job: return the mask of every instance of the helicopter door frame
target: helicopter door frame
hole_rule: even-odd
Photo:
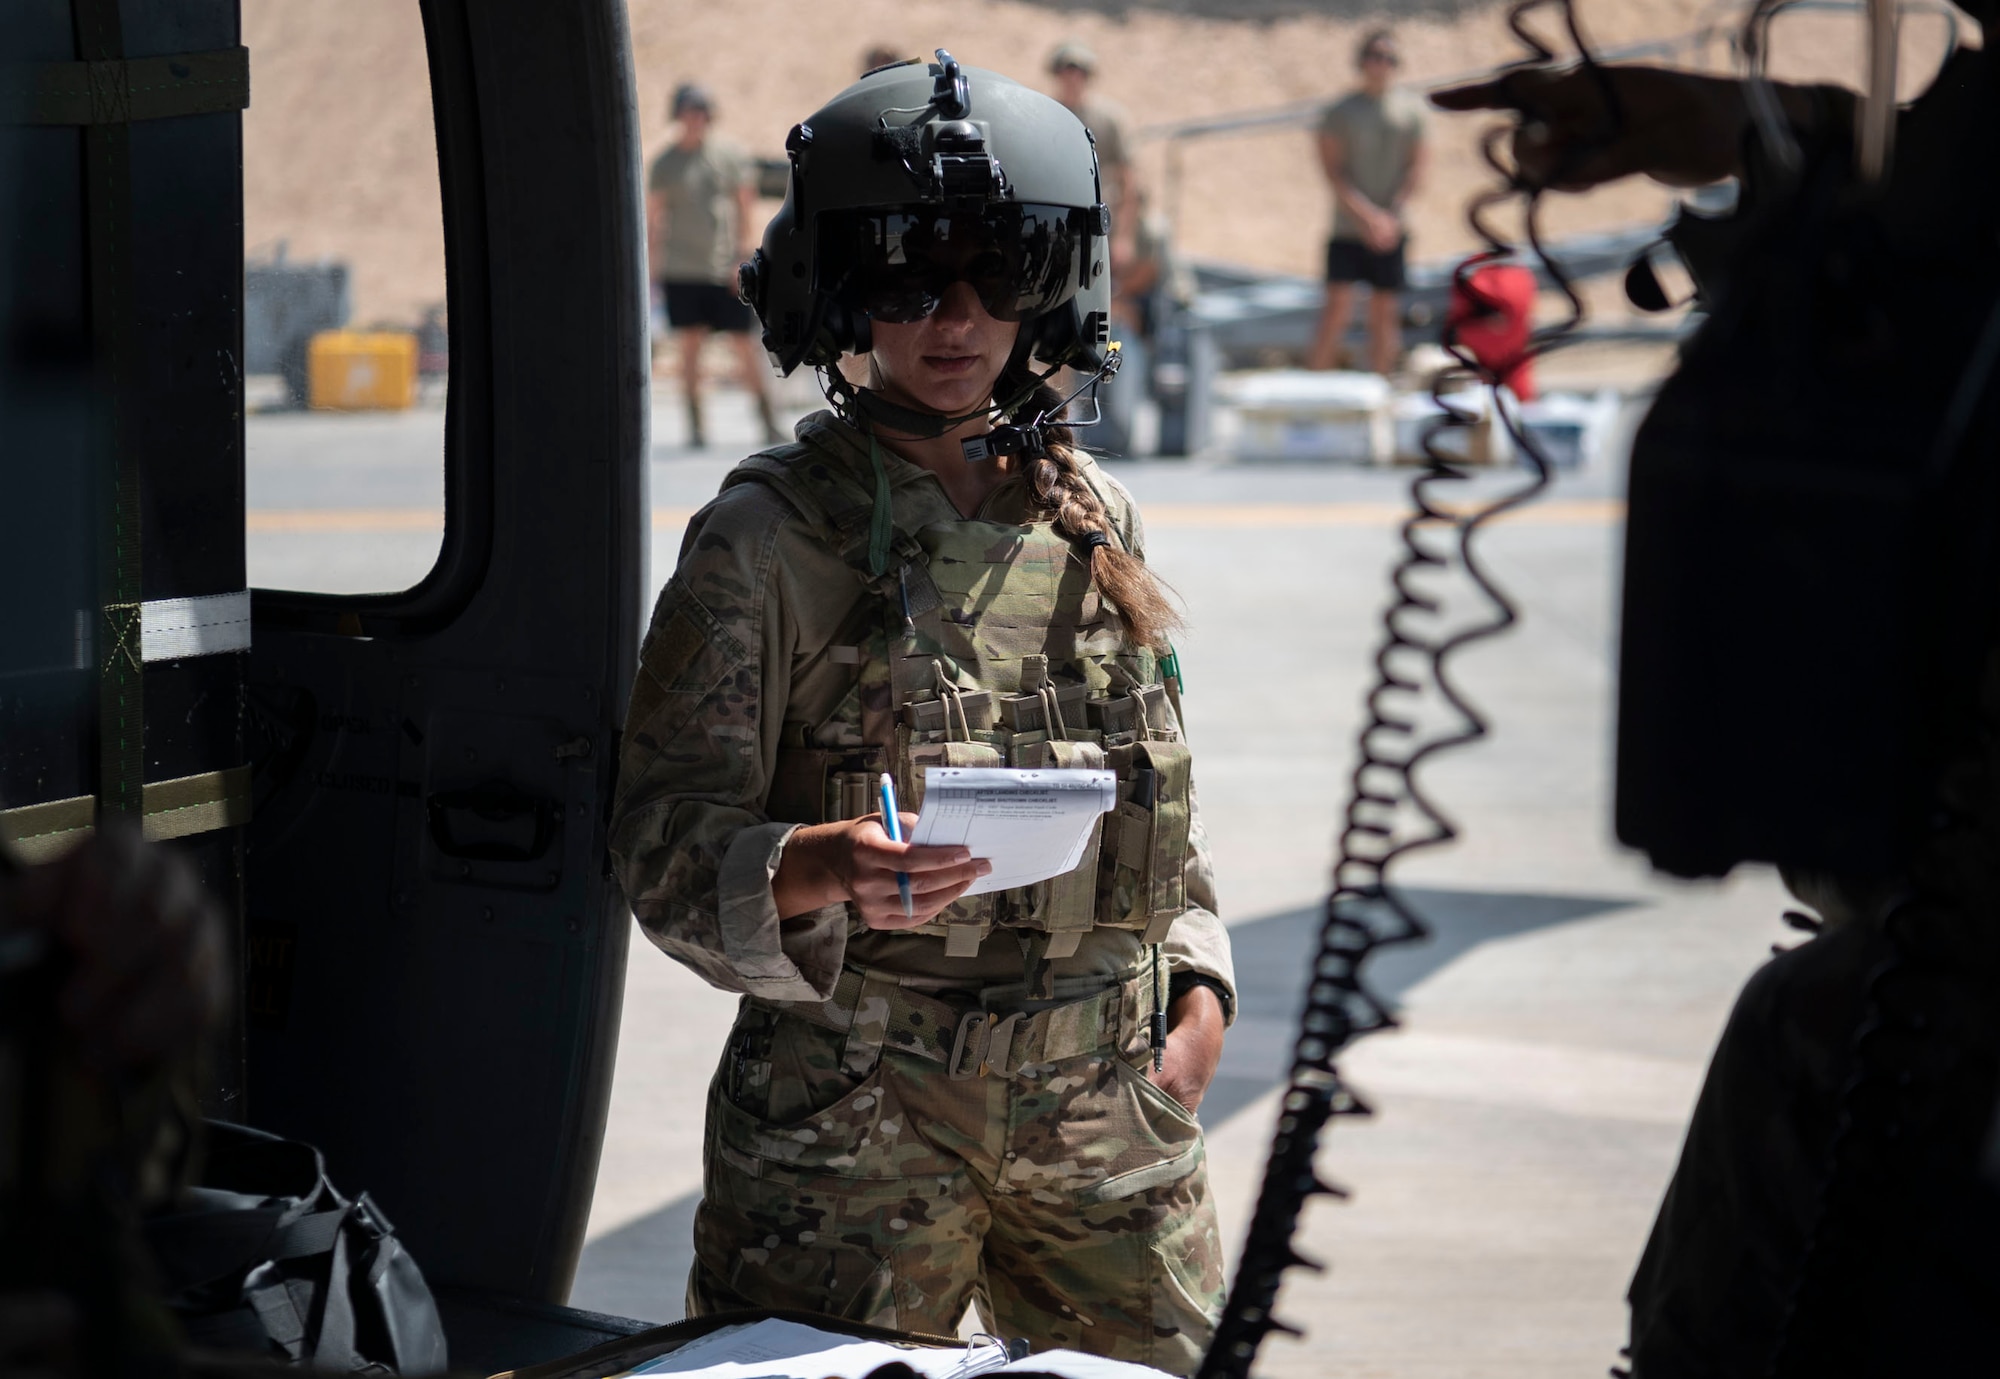
[[[248,717],[254,772],[247,896],[247,1104],[250,1123],[319,1145],[335,1182],[377,1200],[433,1283],[563,1302],[581,1248],[607,1112],[630,920],[604,857],[618,734],[645,609],[648,365],[634,78],[623,0],[421,0],[436,120],[451,327],[443,549],[434,570],[410,591],[361,597],[255,589]]]

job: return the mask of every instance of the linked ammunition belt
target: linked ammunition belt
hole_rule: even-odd
[[[849,1049],[878,1047],[918,1056],[944,1066],[954,1081],[989,1076],[1018,1076],[1024,1068],[1091,1054],[1134,1038],[1152,1011],[1151,983],[1135,975],[1088,996],[1054,1005],[1021,1002],[1019,987],[992,988],[969,999],[954,1000],[907,989],[894,973],[844,970],[831,999],[820,1003],[771,1003],[779,1011],[849,1036]]]

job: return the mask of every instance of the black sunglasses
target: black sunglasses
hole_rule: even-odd
[[[970,284],[987,313],[998,320],[1017,321],[1044,313],[1072,297],[1080,285],[1080,257],[1086,238],[1086,217],[1075,208],[1017,204],[980,211],[948,213],[927,208],[829,213],[821,224],[822,274],[836,300],[876,321],[907,325],[935,313],[952,284],[963,281]]]

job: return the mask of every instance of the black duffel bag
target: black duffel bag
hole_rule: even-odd
[[[169,1303],[194,1347],[256,1353],[332,1372],[386,1371],[409,1375],[437,1374],[446,1368],[446,1341],[434,1301],[416,1263],[397,1240],[390,1224],[365,1193],[349,1201],[328,1181],[318,1149],[241,1126],[209,1122],[202,1183],[184,1193],[173,1209],[147,1220],[146,1233]]]

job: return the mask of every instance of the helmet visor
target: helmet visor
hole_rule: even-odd
[[[823,288],[841,305],[882,322],[911,323],[931,315],[954,282],[970,284],[989,316],[1015,322],[1037,316],[1067,302],[1079,288],[1088,219],[1078,208],[1016,203],[967,212],[918,207],[828,212],[819,221],[819,251]]]

